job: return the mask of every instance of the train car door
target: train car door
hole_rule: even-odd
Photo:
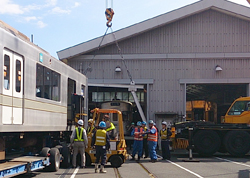
[[[3,86],[3,96],[2,117],[2,123],[5,124],[22,124],[23,122],[23,58],[20,56],[14,53],[7,50],[4,50],[3,57],[4,67],[3,71],[4,75]]]

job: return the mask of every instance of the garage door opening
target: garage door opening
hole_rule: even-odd
[[[234,100],[238,98],[247,96],[247,88],[248,84],[187,84],[186,89],[186,116],[187,120],[202,120],[209,121],[217,123],[221,123],[221,116],[225,115],[228,109]]]

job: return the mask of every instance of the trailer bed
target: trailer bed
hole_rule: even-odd
[[[9,161],[4,163],[0,163],[0,178],[11,177],[21,174],[22,174],[44,168],[46,166],[44,165],[49,165],[49,159],[46,157],[27,156],[23,156],[21,157],[15,158]]]

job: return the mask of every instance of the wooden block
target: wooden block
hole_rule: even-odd
[[[5,160],[5,151],[0,151],[0,160]]]

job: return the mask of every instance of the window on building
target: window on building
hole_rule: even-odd
[[[39,97],[56,101],[60,101],[60,74],[43,66],[39,64],[37,64],[37,68],[36,83],[36,96]]]
[[[134,102],[134,99],[132,93],[129,93],[129,102]]]
[[[104,100],[104,96],[103,92],[98,92],[97,95],[97,102],[103,102]]]
[[[92,102],[100,102],[111,101],[115,99],[115,98],[119,100],[125,101],[134,102],[134,99],[131,93],[129,92],[92,92]],[[141,91],[137,91],[136,94],[139,101],[140,102],[144,102],[144,92]]]
[[[111,101],[112,100],[111,97],[111,93],[109,92],[104,92],[104,101]]]
[[[140,96],[140,101],[143,102],[144,102],[144,92],[140,92],[141,98]]]
[[[127,92],[123,92],[122,94],[123,96],[122,97],[124,101],[128,101],[128,99],[129,93]]]
[[[122,92],[117,92],[116,96],[117,98],[115,99],[119,100],[123,100],[122,96]]]
[[[10,88],[10,58],[9,56],[5,54],[4,57],[4,88],[5,90],[9,90]]]

